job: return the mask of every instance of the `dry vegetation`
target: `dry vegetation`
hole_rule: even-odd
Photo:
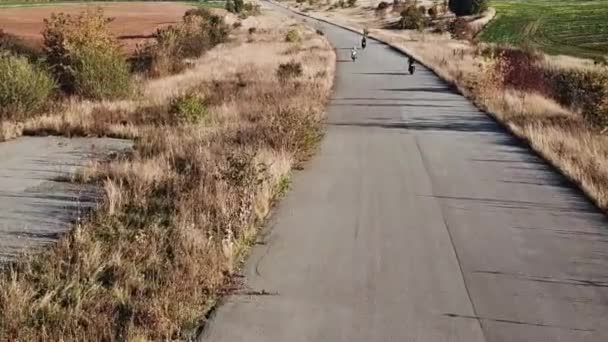
[[[425,64],[443,79],[458,88],[462,93],[524,140],[578,185],[603,210],[608,210],[608,138],[605,133],[608,122],[608,69],[591,61],[571,57],[543,55],[537,52],[483,44],[472,41],[452,38],[450,34],[413,30],[395,30],[385,29],[386,17],[380,18],[372,13],[372,6],[364,8],[345,10],[309,10],[307,14],[328,19],[338,24],[358,31],[369,30],[371,36],[389,43]],[[468,30],[463,36],[470,37],[485,24],[494,13],[490,11],[480,18],[470,18],[462,28]]]
[[[132,100],[92,102],[75,100],[55,112],[31,119],[23,124],[27,132],[128,136],[136,139],[134,153],[82,170],[73,181],[98,183],[106,191],[103,205],[50,249],[24,259],[5,269],[0,278],[0,340],[20,341],[99,340],[165,340],[186,339],[203,322],[205,313],[225,291],[234,286],[234,276],[239,262],[254,239],[256,230],[268,214],[274,200],[286,189],[291,168],[309,154],[320,136],[320,120],[332,86],[335,57],[327,42],[312,30],[294,24],[282,17],[266,14],[243,20],[231,39],[190,62],[190,68],[178,74],[161,78],[140,80],[143,96]],[[296,43],[285,42],[287,31],[299,30],[301,41]],[[3,130],[12,131],[5,121]]]

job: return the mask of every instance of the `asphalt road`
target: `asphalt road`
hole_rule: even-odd
[[[461,96],[453,92],[432,73],[420,67],[414,76],[405,75],[406,58],[372,40],[356,63],[348,62],[349,50],[361,38],[350,32],[324,24],[323,29],[339,53],[335,95],[329,107],[327,133],[319,152],[304,170],[295,175],[292,190],[276,211],[267,233],[253,252],[244,270],[248,290],[227,298],[207,326],[200,340],[218,342],[380,341],[461,342],[494,341],[608,341],[608,231],[605,217],[561,176]]]
[[[86,209],[94,205],[99,193],[94,187],[80,186],[58,181],[92,158],[98,158],[113,150],[121,150],[132,145],[129,141],[113,139],[85,138],[75,138],[71,139],[55,137],[38,138],[34,137],[24,137],[12,141],[0,143],[0,262],[11,260],[26,249],[43,245],[56,240],[58,236],[69,228],[70,223],[84,213]]]

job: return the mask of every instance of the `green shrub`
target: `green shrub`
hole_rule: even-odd
[[[300,77],[303,73],[303,69],[301,63],[294,61],[289,62],[280,64],[277,70],[277,76],[279,80],[283,82],[295,78]]]
[[[187,12],[184,16],[182,23],[157,30],[154,43],[145,46],[137,52],[135,69],[146,74],[151,77],[158,77],[179,72],[186,67],[182,59],[199,57],[202,53],[227,40],[229,33],[229,27],[225,22],[223,17],[211,13],[208,9],[198,8]]]
[[[7,54],[0,54],[0,120],[10,118],[18,118],[28,114],[34,114],[44,109],[48,103],[57,86],[47,70],[39,65],[31,63],[28,59],[22,56],[14,56]]]
[[[432,7],[429,7],[428,12],[429,18],[430,16],[433,20],[437,19],[439,12],[437,5],[433,5]]]
[[[25,56],[33,60],[37,59],[41,56],[41,51],[37,49],[33,46],[29,44],[19,37],[15,35],[5,32],[0,28],[0,54],[2,51],[9,52],[14,55]]]
[[[458,18],[455,20],[450,22],[449,30],[456,39],[469,40],[473,38],[474,34],[471,29],[466,19],[462,18]]]
[[[129,79],[127,63],[121,53],[117,40],[110,33],[107,26],[111,19],[105,17],[101,8],[95,11],[89,10],[77,16],[68,15],[61,13],[52,15],[50,19],[45,19],[45,25],[43,33],[44,44],[47,60],[61,87],[66,93],[77,94],[86,98],[99,99],[121,98],[130,93],[131,83]]]
[[[488,0],[473,0],[472,10],[472,14],[479,14],[484,12],[484,11],[488,10],[489,5],[488,4]]]
[[[347,0],[348,6],[349,7],[355,7],[357,0]]]
[[[225,9],[229,12],[240,15],[240,17],[244,19],[248,16],[253,15],[259,15],[261,11],[259,5],[250,2],[246,3],[242,0],[228,0],[225,5]]]
[[[234,4],[235,13],[241,13],[243,9],[244,3],[244,1],[242,0],[233,0]]]
[[[75,94],[85,98],[98,100],[109,99],[128,98],[133,92],[133,83],[131,77],[128,63],[118,51],[112,50],[105,51],[98,49],[84,47],[73,53],[73,63],[70,70],[73,74],[74,90]]]
[[[382,1],[377,5],[376,10],[379,11],[385,10],[390,7],[390,4],[388,2]]]
[[[410,6],[403,10],[400,14],[401,15],[400,22],[401,29],[414,29],[419,30],[423,29],[426,25],[426,19],[422,13],[414,6]]]
[[[177,123],[186,124],[194,124],[199,123],[208,118],[209,114],[203,98],[193,92],[189,92],[185,94],[177,97],[172,100],[169,109],[169,113],[175,116]]]
[[[463,16],[475,14],[478,14],[488,9],[488,0],[449,0],[449,8],[452,12],[458,16]]]
[[[301,39],[299,31],[295,29],[291,29],[287,32],[285,40],[288,42],[299,42]]]
[[[248,15],[253,15],[251,16],[259,15],[261,12],[260,5],[249,2],[243,5],[243,9],[242,12],[247,14]]]
[[[232,0],[228,0],[227,2],[226,0],[225,8],[228,12],[232,13],[236,13],[235,5],[233,1]]]
[[[552,69],[545,69],[544,76],[551,88],[552,96],[562,105],[575,109],[580,109],[582,114],[589,123],[599,126],[604,127],[608,126],[608,72],[597,70],[574,70]]]

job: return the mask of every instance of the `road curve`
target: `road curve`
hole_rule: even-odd
[[[318,153],[304,171],[295,174],[292,190],[280,205],[261,244],[255,248],[244,270],[248,291],[228,297],[207,326],[200,340],[216,342],[380,341],[461,342],[494,341],[608,341],[608,232],[605,217],[561,176],[460,95],[452,91],[430,71],[420,67],[414,76],[405,75],[405,57],[372,40],[356,63],[348,62],[349,49],[360,40],[356,34],[327,24],[319,24],[338,51],[336,89],[328,111],[327,134]]]

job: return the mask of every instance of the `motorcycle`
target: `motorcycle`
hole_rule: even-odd
[[[414,59],[410,57],[408,60],[408,65],[409,63],[408,70],[411,76],[412,75],[413,75],[415,71]]]
[[[366,41],[364,38],[361,43],[362,49],[365,49],[366,47]]]
[[[408,70],[411,76],[412,75],[413,75],[415,71],[415,67],[414,64],[410,64]]]
[[[357,58],[357,54],[356,51],[353,51],[351,54],[351,58],[353,62],[355,62]]]

